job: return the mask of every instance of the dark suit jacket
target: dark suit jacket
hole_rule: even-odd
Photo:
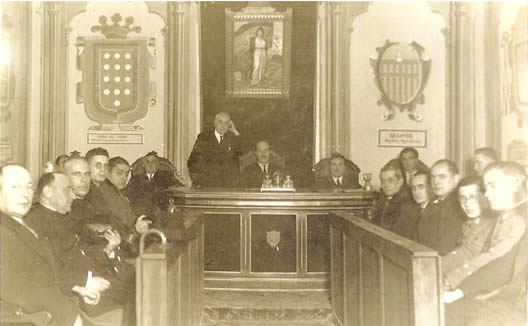
[[[244,168],[241,174],[240,179],[240,186],[247,188],[259,188],[262,186],[262,182],[265,176],[261,168],[258,163],[254,163]],[[280,170],[278,166],[270,162],[268,166],[268,175],[273,179],[273,173]]]
[[[162,171],[158,170],[150,181],[145,173],[138,174],[132,177],[125,189],[124,193],[128,198],[137,216],[144,214],[150,217],[159,214],[159,211],[164,211],[167,207],[168,198],[162,191],[172,186],[183,186],[175,177],[173,173],[169,171]]]
[[[216,187],[234,187],[238,186],[239,170],[239,158],[241,151],[238,137],[229,132],[225,134],[222,144],[219,143],[213,130],[200,133],[197,138],[190,156],[187,162],[193,185]]]
[[[76,298],[66,296],[59,288],[58,280],[55,276],[56,264],[56,259],[53,254],[47,239],[43,237],[35,238],[33,234],[20,224],[0,211],[0,248],[1,254],[0,259],[1,263],[0,274],[0,298],[4,301],[20,306],[29,313],[46,310],[53,316],[49,326],[64,326],[72,325],[78,313],[78,307]]]
[[[353,177],[348,175],[344,175],[343,177],[342,184],[339,186],[336,185],[332,176],[330,176],[317,179],[315,187],[318,189],[329,189],[340,188],[357,189],[362,187],[359,185],[358,176]]]
[[[36,232],[49,240],[57,262],[57,271],[62,289],[67,293],[75,285],[84,286],[87,279],[88,271],[92,272],[94,276],[100,276],[110,281],[111,287],[103,293],[102,300],[99,304],[90,309],[90,313],[97,315],[115,308],[117,304],[123,304],[133,292],[134,278],[134,269],[122,260],[108,258],[103,251],[104,245],[91,243],[82,238],[75,230],[75,222],[69,214],[61,214],[42,206],[37,206],[31,210],[27,217],[27,222]]]
[[[112,214],[113,215],[119,217],[121,221],[131,228],[135,228],[135,224],[137,217],[127,197],[109,181],[105,179],[105,181],[100,187],[100,189],[103,194],[107,204],[107,206]]]
[[[422,216],[422,209],[419,204],[415,203],[411,198],[403,203],[400,207],[398,220],[393,224],[391,231],[409,239],[416,241],[416,235],[418,224]]]
[[[374,223],[386,229],[394,232],[394,228],[396,224],[399,220],[402,206],[406,205],[411,200],[411,193],[409,188],[404,184],[403,184],[398,192],[389,199],[383,192],[380,192],[378,198],[374,204],[373,211],[373,223]]]
[[[390,164],[399,167],[401,171],[402,175],[404,179],[404,183],[407,184],[406,175],[405,170],[401,161],[399,158],[394,158],[386,164]],[[429,173],[429,169],[423,162],[419,160],[416,167],[417,172],[415,173],[425,173],[425,174]]]
[[[119,232],[122,238],[128,238],[132,233],[134,235],[135,229],[131,227],[121,220],[117,215],[113,214],[109,204],[110,200],[108,201],[100,187],[103,187],[103,184],[99,187],[92,183],[90,186],[90,189],[84,200],[88,201],[91,205],[94,210],[95,210],[92,218],[96,218],[105,223],[112,225],[113,228]]]
[[[107,240],[103,238],[101,234],[94,232],[91,227],[96,224],[108,225],[114,230],[118,231],[123,241],[121,243],[122,254],[127,257],[133,257],[137,255],[137,249],[135,244],[130,241],[136,236],[135,228],[130,227],[117,216],[113,215],[104,197],[104,195],[99,188],[92,184],[89,192],[85,199],[74,199],[72,206],[72,210],[70,214],[76,222],[76,230],[86,239],[95,243],[100,243],[107,244]]]
[[[440,255],[444,255],[456,248],[457,241],[462,231],[462,226],[466,217],[458,201],[456,191],[453,191],[442,200],[436,199],[429,202],[418,225],[418,233],[417,238],[420,243],[430,248],[438,251]]]

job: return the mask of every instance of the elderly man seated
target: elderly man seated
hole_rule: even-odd
[[[99,260],[98,255],[104,251],[104,245],[89,243],[76,230],[76,221],[69,215],[74,196],[69,178],[63,172],[52,172],[43,175],[39,182],[38,189],[40,205],[32,209],[27,217],[27,222],[37,233],[50,240],[51,246],[57,258],[56,271],[60,277],[60,284],[64,291],[75,291],[79,288],[79,284],[86,284],[88,288],[97,290],[97,304],[84,304],[82,308],[92,320],[96,321],[98,325],[120,325],[123,318],[125,304],[134,293],[134,286],[133,270],[123,262],[111,259]],[[116,270],[126,268],[130,271],[126,280],[118,279]]]
[[[160,159],[155,151],[153,151],[144,156],[141,162],[142,167],[137,174],[133,175],[128,184],[124,189],[124,193],[128,198],[136,214],[140,215],[144,214],[150,217],[158,216],[161,211],[165,210],[168,199],[163,195],[162,191],[173,186],[184,186],[175,176],[174,171],[160,170]]]
[[[271,147],[267,141],[259,141],[256,145],[255,150],[255,154],[257,161],[253,164],[246,166],[243,170],[240,177],[240,186],[247,188],[261,188],[263,180],[266,175],[269,175],[270,178],[273,178],[273,174],[281,169],[278,165],[271,161]]]
[[[69,296],[64,293],[59,286],[61,280],[54,272],[56,258],[51,254],[49,241],[40,235],[26,223],[24,219],[32,205],[33,190],[31,178],[27,170],[20,166],[10,165],[0,168],[0,259],[1,263],[0,274],[0,312],[6,308],[5,302],[19,306],[27,313],[31,313],[46,310],[53,316],[48,326],[58,326],[83,325],[77,301],[73,294]],[[97,294],[80,285],[75,289],[86,300],[96,300]]]

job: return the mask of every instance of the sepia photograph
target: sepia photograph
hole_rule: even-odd
[[[13,1],[0,1],[0,326],[527,326],[528,130],[528,1]]]

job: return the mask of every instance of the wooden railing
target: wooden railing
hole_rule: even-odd
[[[419,244],[376,226],[363,219],[348,213],[334,212],[329,215],[331,232],[331,296],[335,323],[345,326],[375,326],[379,325],[396,326],[420,325],[429,326],[443,326],[443,304],[441,300],[441,274],[440,258],[436,252]]]
[[[168,232],[169,242],[165,238],[165,234],[153,229],[151,233],[157,233],[162,239],[161,244],[154,244],[143,250],[145,235],[141,238],[140,254],[136,262],[136,313],[138,326],[190,326],[199,325],[202,317],[203,309],[203,225],[200,219],[193,223],[192,227],[179,233],[176,237],[171,237],[170,230]]]

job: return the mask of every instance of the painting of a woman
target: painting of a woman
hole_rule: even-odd
[[[240,14],[226,9],[226,92],[228,96],[253,98],[262,97],[276,98],[281,97],[287,98],[289,96],[290,78],[291,19],[291,10],[276,13],[274,8],[269,7],[270,12],[274,15],[265,15],[261,13],[251,14]]]
[[[264,29],[260,26],[256,31],[256,36],[250,39],[250,43],[249,50],[252,55],[253,61],[253,68],[251,76],[251,80],[250,84],[255,85],[259,83],[263,79],[266,67],[267,59],[267,44],[264,38]]]

